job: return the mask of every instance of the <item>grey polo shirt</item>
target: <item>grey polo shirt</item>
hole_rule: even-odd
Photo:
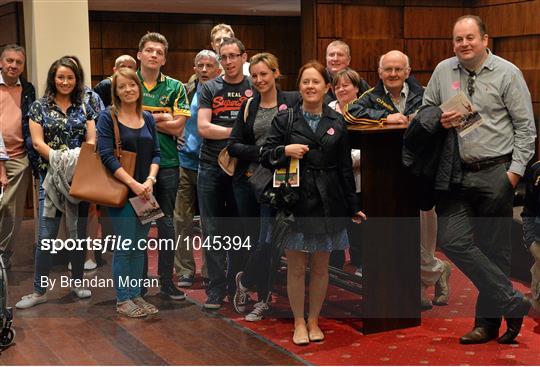
[[[523,176],[527,163],[534,154],[536,131],[530,93],[521,72],[516,66],[500,57],[493,55],[488,49],[489,55],[477,73],[474,85],[475,91],[472,97],[467,92],[468,71],[459,63],[457,57],[446,59],[437,65],[425,91],[423,104],[439,106],[443,103],[463,90],[485,122],[474,131],[462,138],[458,136],[460,154],[463,161],[469,163],[512,153],[512,162],[509,171]]]

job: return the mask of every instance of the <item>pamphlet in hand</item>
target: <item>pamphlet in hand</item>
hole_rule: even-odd
[[[136,214],[143,225],[149,223],[154,220],[158,219],[164,216],[164,214],[162,211],[153,194],[152,194],[149,199],[145,199],[141,197],[134,197],[129,199],[131,203]]]
[[[290,162],[289,169],[289,183],[291,187],[299,187],[300,183],[299,158],[292,158]],[[285,181],[286,168],[283,168],[274,170],[273,183],[273,187],[275,188],[279,187],[281,183]]]
[[[472,105],[463,91],[462,90],[459,94],[446,101],[440,107],[443,112],[454,111],[459,111],[462,115],[461,120],[453,126],[458,130],[459,134],[462,138],[480,126],[484,121],[478,112],[474,110]]]

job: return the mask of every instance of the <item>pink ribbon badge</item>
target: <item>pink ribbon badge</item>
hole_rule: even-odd
[[[451,88],[455,90],[459,90],[460,88],[460,82],[458,81],[453,81],[451,84]]]
[[[333,136],[335,133],[335,131],[332,127],[327,130],[327,134]]]
[[[282,111],[287,109],[288,108],[286,104],[282,104],[278,107],[278,111]]]

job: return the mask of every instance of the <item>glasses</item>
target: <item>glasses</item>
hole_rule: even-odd
[[[239,58],[242,54],[231,54],[227,55],[223,55],[219,57],[219,61],[225,61],[229,60],[230,61],[234,61]]]
[[[475,72],[470,72],[468,77],[467,84],[467,89],[469,96],[473,96],[475,90],[474,85],[475,81],[477,76]]]
[[[395,68],[387,67],[382,69],[383,73],[387,74],[391,74],[394,72],[397,74],[401,74],[405,72],[408,69],[404,68]]]

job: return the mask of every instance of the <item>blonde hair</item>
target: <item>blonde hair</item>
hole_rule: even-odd
[[[264,52],[253,55],[250,59],[249,64],[250,72],[252,66],[261,62],[265,64],[270,70],[274,71],[279,70],[279,66],[277,57],[270,53]]]
[[[235,37],[234,31],[230,25],[222,23],[220,23],[213,27],[210,33],[211,40],[213,43],[215,34],[220,31],[226,31],[230,33],[231,38]]]
[[[135,69],[137,66],[137,62],[131,55],[125,54],[120,56],[115,60],[115,67],[118,68],[122,63],[129,62],[133,63],[135,65]]]
[[[328,53],[328,49],[331,47],[338,47],[342,48],[345,52],[348,58],[352,57],[351,56],[350,51],[350,46],[346,43],[344,41],[338,40],[334,40],[327,46],[326,53]]]

